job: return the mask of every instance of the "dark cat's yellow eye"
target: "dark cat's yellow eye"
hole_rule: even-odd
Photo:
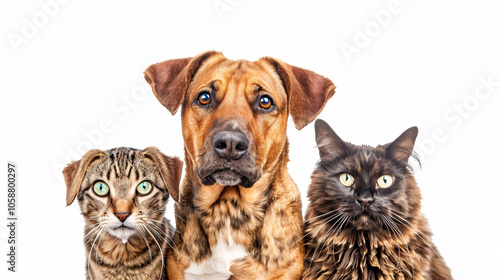
[[[342,173],[339,178],[342,185],[349,187],[353,185],[354,184],[354,180],[353,176],[347,173]]]
[[[148,181],[143,181],[137,186],[137,190],[138,194],[142,195],[146,195],[150,193],[151,192],[153,188],[152,189],[152,184]]]
[[[99,196],[107,196],[109,193],[109,187],[106,183],[102,181],[99,181],[95,183],[93,187],[94,192]]]
[[[393,176],[389,175],[384,175],[380,177],[379,177],[377,181],[377,186],[381,188],[387,188],[391,186],[394,182],[394,180]]]

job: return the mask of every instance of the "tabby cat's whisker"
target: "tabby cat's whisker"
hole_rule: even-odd
[[[162,224],[170,228],[176,232],[179,232],[180,233],[176,228],[169,224],[158,221],[153,219],[145,218],[147,221],[152,221],[157,223]]]
[[[167,242],[167,244],[172,247],[170,244],[170,241],[175,247],[177,252],[178,250],[178,248],[173,239],[167,234],[164,235],[169,239],[165,241]],[[161,232],[163,232],[163,230],[154,224],[150,223],[148,224],[155,227]],[[168,226],[167,224],[161,223],[163,224]],[[152,227],[151,229],[153,229]]]
[[[166,208],[166,206],[163,207],[152,211],[145,212],[146,215],[148,215],[159,212],[164,211]]]
[[[150,246],[146,236],[143,231],[139,230],[140,228],[139,226],[137,229],[140,233],[143,238],[144,239],[149,251],[150,259],[152,262],[152,255]],[[142,224],[141,226],[143,226]]]
[[[152,227],[149,227],[149,228],[155,235],[157,237],[160,239],[162,240],[160,241],[165,241],[165,239],[161,233],[162,233],[162,230],[158,228],[158,227],[151,223],[146,224]]]
[[[85,234],[84,240],[88,239],[89,240],[85,243],[87,244],[92,241],[92,239],[96,236],[99,231],[103,229],[102,225],[99,225],[99,226],[93,229],[88,233],[87,234],[86,236]]]
[[[188,222],[183,218],[180,216],[176,214],[174,215],[177,217],[186,223]]]
[[[163,252],[160,245],[157,240],[151,232],[147,227],[148,226],[143,227],[148,231],[151,236],[156,243],[159,249],[161,254],[162,262],[161,268],[160,275],[159,279],[161,279],[162,274],[164,269],[164,259]]]
[[[99,241],[96,248],[95,254],[96,258],[96,262],[99,267],[98,258],[98,254],[99,246],[101,242],[102,238],[102,235],[99,236]]]
[[[101,229],[97,234],[95,237],[94,241],[88,254],[87,263],[87,267],[89,275],[90,280],[92,279],[90,268],[90,259],[94,245],[101,233],[104,229],[102,226]]]

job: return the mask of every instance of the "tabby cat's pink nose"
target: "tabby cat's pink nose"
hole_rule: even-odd
[[[115,213],[115,216],[118,217],[121,222],[123,222],[129,217],[131,213],[129,212],[118,212],[120,213]]]

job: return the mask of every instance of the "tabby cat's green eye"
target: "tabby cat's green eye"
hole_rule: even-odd
[[[99,181],[95,183],[93,189],[95,193],[99,196],[107,196],[109,193],[109,187],[106,183],[102,181]]]
[[[339,178],[342,185],[349,187],[353,185],[354,184],[354,180],[353,176],[347,173],[342,173]]]
[[[393,176],[389,175],[384,175],[380,177],[379,177],[377,181],[377,186],[381,188],[387,188],[391,186],[394,182],[394,180]]]
[[[153,188],[152,189],[152,184],[148,181],[143,181],[137,186],[137,190],[138,194],[142,195],[146,195],[150,193],[151,192]]]

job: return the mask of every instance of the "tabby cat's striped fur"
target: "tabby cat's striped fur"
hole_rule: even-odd
[[[69,164],[63,171],[67,187],[67,204],[70,205],[76,197],[86,222],[84,240],[87,256],[86,273],[88,279],[167,279],[165,255],[172,233],[170,222],[163,216],[169,195],[177,198],[182,162],[176,158],[165,156],[155,148],[150,147],[143,150],[128,148],[117,148],[106,151],[92,150],[86,153],[81,160]],[[146,181],[150,183],[150,192],[144,195],[138,192],[138,185]],[[108,191],[107,195],[98,195],[100,191],[95,189],[96,182],[104,182]]]

